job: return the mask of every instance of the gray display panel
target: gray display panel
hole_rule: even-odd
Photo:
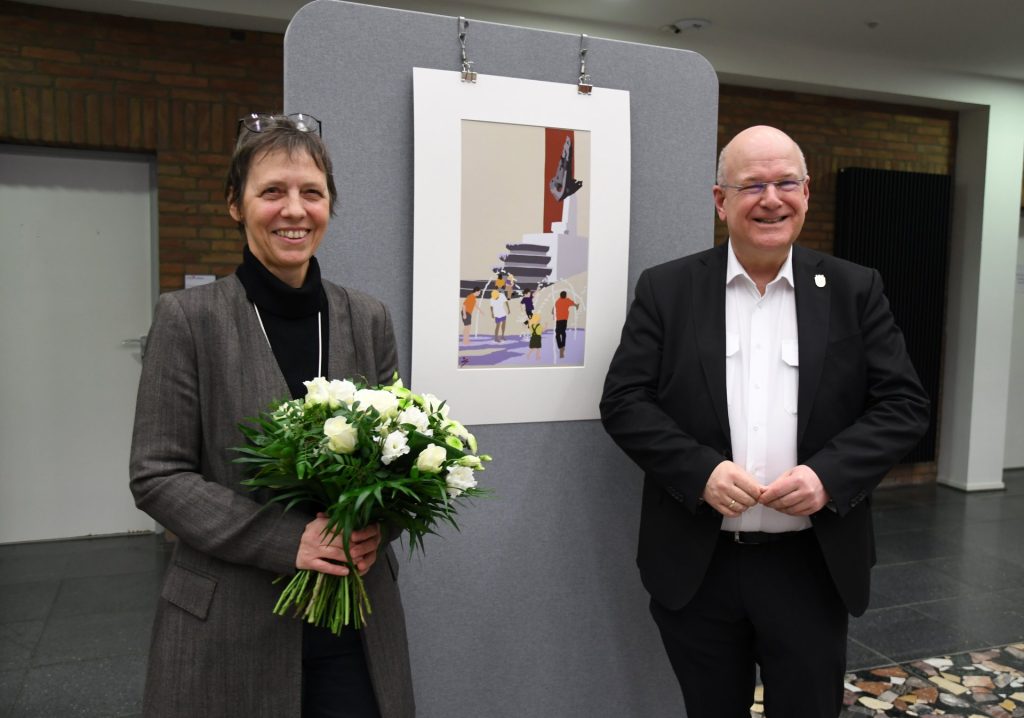
[[[496,461],[480,478],[496,495],[461,512],[461,533],[428,538],[426,557],[404,558],[400,580],[407,613],[418,710],[420,718],[563,718],[577,716],[640,718],[683,715],[681,696],[662,649],[634,563],[642,475],[610,441],[597,421],[482,426],[476,432],[481,445]],[[385,301],[393,312],[402,373],[409,376],[412,304],[413,148],[412,67],[461,70],[456,18],[322,0],[302,7],[285,35],[285,110],[309,112],[321,119],[333,160],[339,196],[338,213],[318,254],[325,278],[366,291]],[[706,60],[691,52],[588,37],[587,69],[594,85],[630,91],[632,163],[629,294],[642,268],[711,246],[718,90],[717,78]],[[478,73],[576,84],[579,70],[579,36],[474,21],[470,15],[466,50]],[[488,397],[500,414],[502,396]]]

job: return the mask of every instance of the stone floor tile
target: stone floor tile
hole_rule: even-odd
[[[141,657],[147,654],[154,610],[140,611],[126,611],[119,613],[73,615],[50,619],[32,655],[31,666],[35,667],[64,662],[96,659],[104,657],[131,655]]]
[[[126,611],[152,611],[156,605],[162,582],[162,572],[150,572],[70,578],[65,578],[61,583],[50,614],[55,618],[92,613],[118,613]]]
[[[45,620],[53,605],[59,586],[59,581],[54,580],[7,584],[0,591],[0,623],[18,622],[32,620]]]
[[[875,567],[872,573],[871,609],[906,605],[915,603],[968,595],[974,591],[970,585],[941,572],[921,561]]]
[[[41,620],[6,623],[0,623],[0,670],[10,670],[23,668],[28,665],[33,651],[44,629],[45,622]]]
[[[106,716],[123,716],[141,713],[141,698],[145,675],[145,664],[136,656],[116,657],[54,664],[30,669],[26,676],[23,690],[13,712],[13,718],[68,718]]]
[[[872,650],[896,661],[902,661],[921,656],[930,656],[950,652],[959,652],[979,647],[979,640],[909,607],[894,607],[869,611],[862,617],[851,620],[849,632],[850,637]]]
[[[14,670],[12,671],[0,671],[0,716],[7,716],[11,714],[15,703],[20,693],[26,672],[23,670]]]

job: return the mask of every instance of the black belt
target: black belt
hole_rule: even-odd
[[[758,532],[730,531],[723,530],[719,539],[728,541],[733,543],[745,545],[761,545],[780,542],[792,539],[804,535],[806,530],[781,532],[776,533]]]

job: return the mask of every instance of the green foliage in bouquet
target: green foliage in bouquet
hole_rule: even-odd
[[[352,532],[379,522],[383,531],[407,531],[410,550],[424,550],[423,539],[442,523],[457,529],[456,506],[463,499],[486,495],[478,486],[474,475],[491,457],[477,454],[476,440],[461,423],[449,418],[446,404],[430,394],[417,395],[405,388],[396,376],[392,384],[371,388],[352,382],[317,378],[306,383],[307,397],[277,404],[269,411],[239,426],[249,445],[235,449],[243,455],[235,461],[247,464],[250,478],[242,483],[254,489],[271,489],[270,503],[283,504],[286,511],[300,505],[307,510],[322,511],[327,517],[324,540],[340,537],[348,555]],[[361,628],[372,609],[361,577],[353,565],[348,575],[341,577],[300,569],[284,589],[273,611],[281,616],[289,613],[339,634],[344,626]]]

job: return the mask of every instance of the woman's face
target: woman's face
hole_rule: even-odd
[[[243,224],[249,249],[269,271],[290,286],[299,287],[304,281],[309,262],[321,241],[329,223],[330,207],[326,176],[308,153],[300,152],[291,157],[286,151],[274,151],[255,158],[250,167],[242,202],[229,204],[229,213],[234,220]]]

